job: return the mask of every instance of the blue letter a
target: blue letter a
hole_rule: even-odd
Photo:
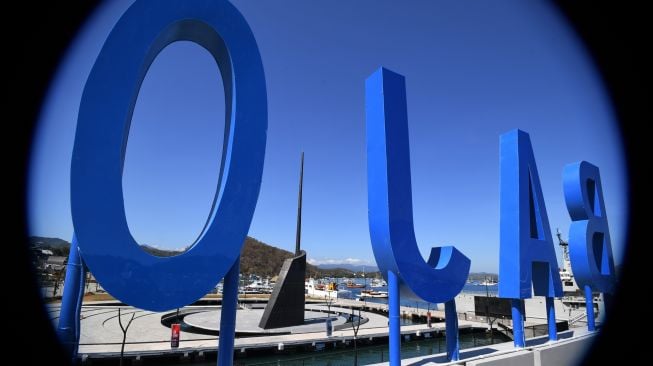
[[[522,299],[531,297],[531,282],[533,285],[534,294],[538,296],[555,297],[562,296],[562,289],[554,247],[536,165],[529,135],[521,130],[513,130],[502,135],[500,139],[501,178],[500,187],[500,241],[499,296],[505,298]]]

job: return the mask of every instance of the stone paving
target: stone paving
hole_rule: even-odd
[[[170,349],[170,329],[161,323],[162,316],[176,312],[154,312],[142,310],[127,306],[103,305],[88,303],[82,307],[79,354],[107,354],[119,352],[123,334],[117,321],[118,311],[120,307],[124,326],[134,314],[134,320],[128,331],[125,353],[157,353],[205,350],[216,350],[219,337],[181,331],[180,349]],[[285,329],[291,334],[273,335],[262,337],[238,337],[235,341],[235,349],[277,347],[280,342],[288,345],[299,344],[313,344],[317,342],[345,342],[353,338],[355,332],[349,327],[334,331],[332,337],[326,337],[324,323],[314,321],[321,316],[326,319],[327,306],[318,304],[306,304],[308,319],[315,320],[303,326]],[[362,311],[360,315],[368,320],[359,327],[358,338],[388,337],[388,320],[385,316],[371,312]],[[200,322],[209,327],[218,325],[220,306],[187,306],[181,311],[194,322]],[[257,325],[263,312],[258,309],[243,309],[239,310],[236,325],[237,329],[250,331],[261,330]],[[351,312],[350,306],[363,304],[354,300],[354,304],[339,301],[338,306],[331,306],[331,312],[341,313],[333,317],[338,318],[336,325],[344,325],[345,319]],[[431,332],[444,332],[444,323],[434,323],[432,329],[423,324],[402,326],[402,333]],[[59,305],[50,305],[49,312],[54,324],[58,322]],[[462,320],[459,323],[460,328],[477,327],[486,327],[481,323],[469,322]]]

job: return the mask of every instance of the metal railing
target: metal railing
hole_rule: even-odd
[[[586,318],[587,317],[587,313],[585,312],[580,314],[579,314],[573,318],[568,321],[569,326],[571,326],[576,323]]]

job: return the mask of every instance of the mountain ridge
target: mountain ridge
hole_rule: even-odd
[[[294,257],[294,253],[268,244],[251,237],[247,236],[241,250],[240,272],[244,275],[255,274],[264,277],[273,277],[279,274],[281,267],[286,259]],[[355,277],[363,272],[372,277],[380,274],[377,265],[363,265],[347,263],[331,263],[314,265],[307,262],[306,277]],[[35,248],[50,249],[57,256],[68,256],[70,243],[62,239],[36,236],[32,236],[28,238],[30,246]],[[178,255],[184,251],[162,249],[150,244],[140,244],[142,249],[152,255],[164,257]],[[489,279],[498,280],[498,274],[489,272],[470,272],[469,280],[483,280],[487,277]]]
[[[294,257],[294,253],[268,244],[251,237],[247,236],[241,250],[240,272],[244,275],[254,274],[264,277],[273,277],[279,274],[281,267],[286,259]],[[49,249],[53,251],[54,255],[61,256],[68,256],[71,243],[59,238],[32,236],[27,239],[32,248]],[[320,268],[307,262],[307,276],[328,277],[352,277],[355,271],[345,268]],[[141,248],[146,252],[152,255],[163,257],[176,256],[184,251],[161,249],[152,244],[140,244]]]
[[[360,264],[342,263],[330,263],[326,264],[318,264],[317,267],[321,269],[331,269],[338,268],[350,270],[354,272],[378,272],[379,268],[375,265],[364,265]]]

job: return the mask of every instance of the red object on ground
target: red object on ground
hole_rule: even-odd
[[[180,324],[176,323],[171,325],[171,332],[172,330],[171,337],[171,348],[177,348],[179,347],[180,333]]]

